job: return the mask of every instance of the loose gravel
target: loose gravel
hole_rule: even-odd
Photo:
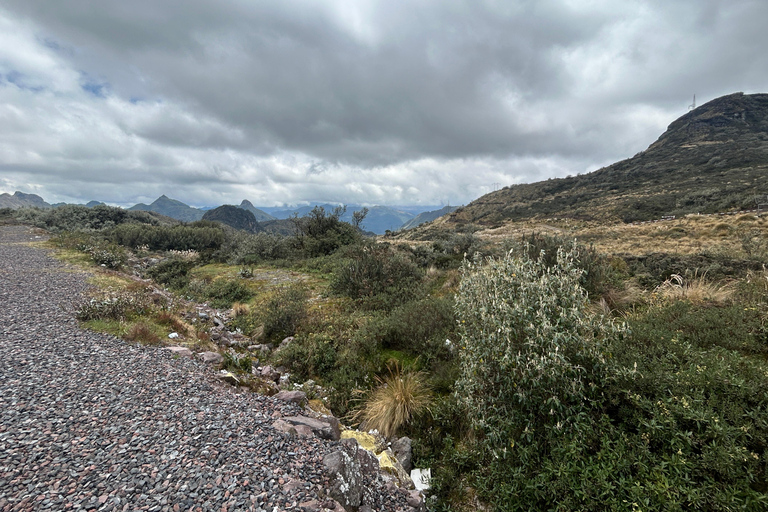
[[[270,427],[277,417],[302,413],[296,406],[247,392],[243,394],[216,381],[210,369],[195,360],[177,357],[157,348],[132,345],[111,336],[80,329],[73,317],[72,305],[87,289],[88,274],[51,258],[29,227],[0,225],[0,511],[42,510],[259,511],[302,510],[299,505],[313,500],[327,504],[328,477],[322,473],[322,457],[336,447],[336,443],[284,434]],[[384,487],[376,490],[378,510],[406,510],[404,494]]]

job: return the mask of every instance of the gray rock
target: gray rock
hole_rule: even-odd
[[[316,436],[324,439],[336,441],[340,440],[340,428],[338,420],[332,417],[327,417],[322,420],[311,418],[304,416],[291,416],[283,418],[285,421],[295,426],[302,425],[309,427]]]
[[[331,481],[330,496],[342,505],[347,512],[357,511],[362,504],[363,490],[363,479],[360,466],[356,457],[347,452],[351,449],[357,450],[357,446],[342,445],[341,449],[328,454],[323,459],[324,468]]]
[[[405,471],[410,473],[413,468],[412,461],[412,442],[410,438],[407,437],[403,437],[396,440],[392,443],[391,448],[395,456]]]
[[[268,365],[263,367],[259,370],[259,374],[262,378],[278,383],[280,380],[281,374],[272,367]]]
[[[301,407],[308,403],[306,394],[302,391],[291,391],[283,390],[274,395],[274,398],[294,403]]]
[[[426,507],[424,501],[423,496],[420,491],[416,490],[411,490],[406,499],[408,505],[412,507],[419,512],[426,512]]]
[[[191,350],[185,347],[177,346],[170,347],[165,347],[162,349],[182,357],[193,357]]]
[[[285,348],[291,344],[294,340],[294,336],[290,336],[283,339],[279,346],[277,350],[281,350]]]
[[[272,425],[272,427],[281,432],[282,432],[294,435],[298,435],[296,428],[292,425],[281,419],[277,419]]]
[[[203,361],[204,363],[211,364],[215,365],[223,363],[223,356],[216,352],[207,351],[198,354],[199,359]]]
[[[232,373],[225,370],[221,370],[221,371],[217,376],[219,379],[225,382],[236,386],[240,385],[240,380]]]

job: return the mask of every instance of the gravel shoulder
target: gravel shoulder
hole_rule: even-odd
[[[339,444],[314,438],[302,438],[278,432],[271,426],[276,418],[302,413],[296,406],[251,393],[241,393],[217,382],[209,370],[197,361],[178,357],[157,348],[132,345],[111,336],[80,329],[72,314],[72,304],[87,288],[88,274],[51,258],[29,227],[0,225],[0,511],[33,510],[136,510],[167,511],[302,510],[306,502],[327,503],[328,478],[323,474],[322,458]],[[400,510],[404,504],[402,494],[383,487],[376,490],[378,510]]]

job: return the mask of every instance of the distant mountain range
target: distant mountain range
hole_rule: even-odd
[[[330,212],[339,205],[330,204],[312,205],[297,207],[269,207],[257,208],[249,200],[243,200],[239,206],[225,205],[220,207],[207,209],[194,208],[180,201],[162,195],[149,205],[142,203],[132,206],[128,210],[150,211],[185,222],[192,222],[203,219],[220,221],[237,228],[252,232],[265,231],[284,233],[289,232],[289,225],[283,221],[295,215],[304,216],[318,205]],[[365,230],[377,234],[383,234],[387,231],[398,231],[405,224],[411,227],[438,217],[445,209],[427,212],[422,208],[413,206],[409,207],[395,208],[384,206],[370,206],[361,227]],[[10,208],[14,209],[26,207],[49,208],[61,206],[65,203],[51,205],[35,194],[27,194],[17,191],[12,195],[5,193],[0,195],[0,208]],[[351,223],[353,213],[364,207],[350,204],[340,219]],[[258,225],[253,225],[251,219],[238,214],[233,208],[250,212]],[[92,201],[84,206],[92,207],[103,203]]]

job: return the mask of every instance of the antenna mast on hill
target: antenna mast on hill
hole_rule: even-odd
[[[694,93],[693,97],[693,101],[691,105],[689,105],[688,110],[690,111],[695,109],[696,107],[696,97]]]

